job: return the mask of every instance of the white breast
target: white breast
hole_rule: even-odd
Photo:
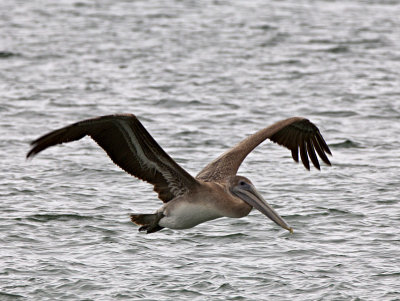
[[[165,204],[167,205],[162,208],[164,216],[159,222],[159,225],[166,228],[175,229],[184,229],[191,228],[201,223],[218,218],[223,216],[212,206],[213,202],[205,202],[200,204],[195,202],[181,202],[171,203],[173,202]]]

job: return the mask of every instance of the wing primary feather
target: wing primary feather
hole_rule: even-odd
[[[308,154],[314,166],[319,170],[320,170],[320,165],[316,156],[316,154],[314,150],[314,147],[310,138],[306,140],[306,142]]]
[[[313,136],[312,139],[311,137],[314,146],[319,156],[327,165],[331,165],[330,161],[329,160],[323,150],[319,144],[318,140]]]
[[[306,143],[304,139],[303,135],[301,135],[300,146],[300,156],[303,163],[303,164],[307,170],[310,170],[309,160],[308,159],[306,145],[305,145]]]
[[[30,158],[36,155],[45,149],[52,146],[72,141],[79,140],[85,136],[86,136],[86,133],[81,133],[78,128],[75,134],[70,128],[62,128],[62,129],[51,132],[31,142],[32,149],[27,153],[26,158]]]
[[[296,147],[291,149],[292,157],[294,160],[294,161],[298,163],[299,161],[298,152],[298,148],[296,145]]]
[[[330,155],[332,155],[330,150],[328,146],[322,136],[319,131],[318,131],[316,135],[316,137],[320,145],[323,149],[324,151]]]

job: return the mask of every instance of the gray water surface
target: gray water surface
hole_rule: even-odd
[[[0,2],[0,300],[400,300],[400,211],[399,200],[400,174],[400,5],[398,1],[159,1],[54,1],[44,0],[24,1],[6,0]],[[239,173],[250,178],[265,198],[295,229],[292,235],[274,224],[257,211],[242,219],[218,219],[184,231],[165,230],[149,235],[137,232],[137,227],[128,220],[131,212],[152,212],[162,205],[150,185],[139,181],[120,170],[93,141],[87,139],[47,150],[31,161],[24,161],[29,142],[48,131],[85,118],[121,112],[136,114],[153,136],[170,155],[193,175],[218,155],[248,135],[278,120],[292,116],[305,116],[318,125],[333,153],[332,166],[308,172],[299,164],[294,163],[288,150],[269,142],[258,147],[244,162]]]

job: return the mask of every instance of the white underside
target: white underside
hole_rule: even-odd
[[[166,228],[175,229],[184,229],[191,228],[201,223],[221,217],[222,215],[210,206],[204,206],[204,204],[187,203],[183,203],[177,204],[169,209],[168,206],[161,208],[165,216],[159,221],[159,225]]]

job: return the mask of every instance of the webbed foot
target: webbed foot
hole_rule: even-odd
[[[147,234],[156,232],[164,228],[158,225],[159,220],[165,216],[162,212],[157,212],[159,213],[151,214],[131,214],[131,221],[142,226],[139,228],[139,232],[146,232]]]

